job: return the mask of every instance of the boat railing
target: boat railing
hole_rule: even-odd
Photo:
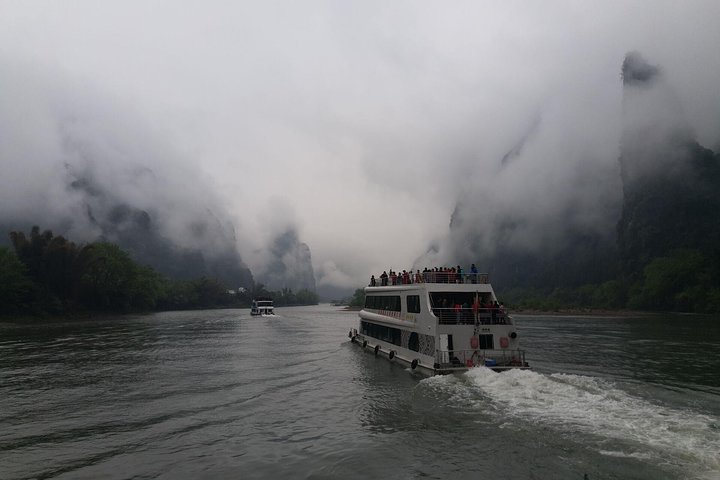
[[[385,278],[378,277],[373,280],[372,277],[369,286],[371,287],[378,286],[385,286],[424,283],[457,284],[489,284],[489,273],[463,273],[453,272],[425,271],[427,272],[410,273],[405,277],[401,274],[396,277],[394,281],[391,277]]]
[[[471,349],[469,350],[454,350],[450,351],[436,350],[435,359],[440,368],[458,368],[482,366],[495,367],[526,367],[525,351],[518,349],[503,349],[499,350],[491,349],[485,349],[475,350]]]
[[[503,309],[495,308],[478,308],[480,309],[466,308],[448,307],[446,308],[432,308],[433,313],[438,319],[439,324],[485,325],[509,325],[513,322]]]

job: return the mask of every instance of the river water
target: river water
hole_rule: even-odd
[[[174,312],[82,322],[26,326],[0,324],[0,477],[4,479],[55,478],[64,479],[335,478],[542,479],[720,479],[720,319],[694,316],[592,317],[514,316],[533,371],[492,372],[480,367],[462,375],[424,378],[348,342],[347,332],[357,325],[357,313],[323,305],[313,307],[277,308],[277,318],[250,318],[248,310]]]

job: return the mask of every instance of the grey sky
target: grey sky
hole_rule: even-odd
[[[540,219],[570,203],[577,205],[577,220],[604,228],[606,207],[600,199],[619,193],[618,183],[602,187],[593,182],[577,183],[582,176],[615,177],[622,107],[620,65],[627,50],[639,50],[651,63],[661,65],[680,102],[683,114],[704,145],[716,149],[720,143],[720,1],[509,1],[495,2],[363,1],[253,2],[213,1],[49,2],[0,0],[0,155],[4,210],[22,208],[12,202],[27,194],[24,209],[44,208],[41,200],[32,200],[33,191],[53,181],[54,121],[71,118],[99,143],[96,151],[111,152],[115,143],[154,170],[176,172],[167,183],[180,197],[203,193],[203,186],[212,185],[210,196],[227,206],[228,220],[235,222],[242,256],[252,268],[256,250],[271,233],[291,222],[311,249],[319,285],[360,286],[370,274],[389,268],[407,268],[433,244],[446,245],[449,220],[458,199],[476,202],[475,207],[525,211]],[[499,160],[525,137],[530,139],[511,167],[499,175]],[[126,159],[105,155],[104,176],[118,184],[112,163]],[[427,260],[456,264],[452,249],[442,249],[439,257]]]

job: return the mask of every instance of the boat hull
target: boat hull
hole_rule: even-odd
[[[438,364],[433,357],[429,359],[423,355],[419,355],[415,352],[360,334],[350,336],[350,341],[358,346],[368,353],[384,359],[417,373],[427,376],[443,375],[468,372],[471,368],[485,367],[497,372],[502,372],[515,369],[530,370],[530,366],[525,361],[519,361],[514,365],[504,365],[485,361],[491,359],[494,355],[478,354],[470,364],[461,362],[452,366]],[[470,353],[469,357],[474,356]]]

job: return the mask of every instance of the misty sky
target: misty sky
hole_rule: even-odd
[[[109,185],[122,183],[119,163],[136,162],[159,172],[170,172],[166,186],[193,208],[189,197],[204,195],[225,206],[227,218],[235,224],[242,257],[252,268],[254,253],[268,237],[291,224],[311,249],[318,285],[359,286],[386,268],[407,269],[433,245],[439,246],[438,262],[456,263],[452,249],[446,248],[449,221],[458,199],[473,199],[474,209],[493,208],[526,212],[538,219],[570,202],[579,206],[574,221],[600,228],[615,228],[608,219],[620,191],[617,162],[622,110],[620,66],[627,51],[639,50],[649,62],[660,65],[681,106],[678,111],[706,147],[719,149],[720,137],[720,1],[359,1],[245,2],[223,1],[0,1],[0,198],[3,212],[48,208],[34,196],[59,174],[57,129],[74,129],[91,144]],[[499,173],[501,159],[525,138],[511,168]],[[146,193],[129,190],[128,195],[151,197]]]

